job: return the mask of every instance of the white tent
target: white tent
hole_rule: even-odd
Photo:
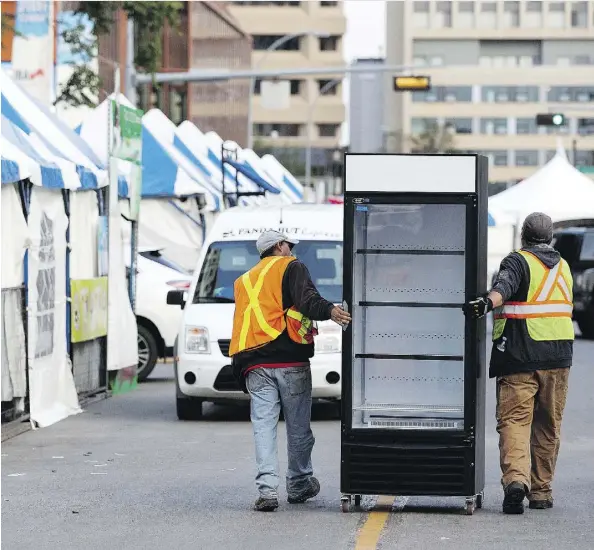
[[[544,166],[528,178],[514,186],[494,196],[489,199],[489,211],[500,212],[514,218],[519,226],[528,214],[537,211],[546,213],[556,222],[584,219],[594,219],[594,182],[571,165],[568,161],[564,150],[559,146],[556,155]]]

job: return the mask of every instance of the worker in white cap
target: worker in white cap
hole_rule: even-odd
[[[288,467],[286,482],[289,503],[301,503],[316,496],[320,490],[320,483],[313,475],[311,455],[315,439],[310,426],[312,395],[310,360],[314,353],[314,337],[317,333],[314,321],[332,320],[343,326],[351,321],[350,315],[341,308],[326,300],[319,294],[305,265],[292,256],[292,248],[299,242],[276,231],[269,230],[262,233],[256,243],[261,260],[257,265],[237,280],[234,286],[235,308],[232,337],[230,347],[234,373],[251,397],[251,418],[254,432],[257,468],[256,483],[259,495],[254,508],[259,511],[275,511],[278,507],[279,471],[276,440],[279,415],[282,408],[287,429],[288,451]]]
[[[542,510],[553,508],[552,484],[560,443],[560,430],[567,393],[570,367],[572,363],[574,334],[572,319],[573,301],[573,279],[568,264],[551,245],[553,234],[553,223],[548,215],[537,212],[526,217],[522,229],[522,248],[503,259],[499,272],[491,292],[464,305],[465,314],[477,319],[494,309],[493,345],[490,364],[490,377],[497,377],[497,430],[500,436],[499,447],[504,493],[503,512],[509,514],[522,514],[524,510],[523,498],[528,497],[530,509]]]

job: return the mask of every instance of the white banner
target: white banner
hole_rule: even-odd
[[[99,218],[97,193],[92,190],[87,191],[77,191],[70,194],[70,242],[71,246],[70,267],[70,279],[90,279],[99,276],[98,269],[98,256],[97,252],[98,242],[98,226]]]
[[[31,422],[41,427],[48,426],[70,415],[82,412],[79,405],[66,344],[66,231],[69,223],[64,211],[63,198],[60,192],[35,187],[32,191],[29,218],[29,228],[30,242],[28,266],[28,337],[30,408]]]
[[[28,230],[16,184],[1,186],[1,232],[3,236],[1,250],[1,288],[12,288],[22,286],[24,282],[23,261],[28,242]]]
[[[53,26],[53,2],[46,0],[19,0],[17,4],[15,21],[14,25],[15,35],[13,40],[12,59],[10,70],[13,80],[22,86],[30,95],[39,100],[45,105],[49,105],[52,98],[51,93],[53,77],[53,57],[54,49]]]

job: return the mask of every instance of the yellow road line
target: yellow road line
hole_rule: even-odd
[[[358,533],[356,540],[355,550],[376,550],[380,537],[382,531],[389,516],[394,501],[394,497],[380,496],[375,506],[383,508],[385,510],[370,511],[367,519]]]

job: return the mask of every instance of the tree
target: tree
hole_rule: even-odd
[[[456,151],[455,146],[455,129],[450,125],[441,126],[436,123],[428,125],[422,133],[410,137],[411,150],[416,153],[452,153]]]
[[[78,19],[75,25],[61,31],[60,37],[69,47],[73,55],[83,59],[86,63],[72,63],[74,70],[67,82],[63,84],[54,104],[65,103],[74,106],[82,106],[95,107],[101,84],[100,76],[89,67],[87,62],[98,57],[98,38],[111,32],[114,18],[118,10],[122,9],[128,17],[134,20],[135,26],[142,31],[136,33],[134,63],[138,70],[147,73],[154,74],[159,68],[162,52],[162,30],[167,22],[175,30],[179,25],[179,16],[185,3],[178,1],[81,1],[73,12]],[[90,34],[84,22],[85,16],[90,22],[93,30]]]

